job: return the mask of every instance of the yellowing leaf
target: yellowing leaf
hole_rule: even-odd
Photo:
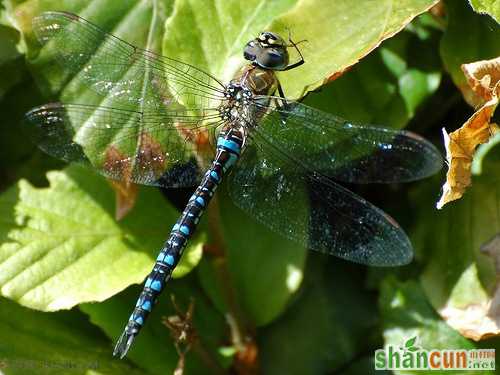
[[[465,337],[478,341],[494,336],[500,335],[500,280],[490,298],[485,298],[481,303],[472,304],[459,308],[447,305],[440,312],[450,325],[461,333]],[[482,252],[490,256],[494,260],[497,275],[500,274],[500,234],[498,234],[481,247]],[[469,287],[472,280],[476,283],[480,280],[477,276],[477,267],[473,264],[463,275],[462,279],[468,275],[471,276],[468,283]],[[478,284],[478,291],[481,287]]]
[[[500,298],[498,291],[492,298],[486,294],[479,280],[478,268],[476,264],[471,264],[469,268],[464,271],[451,293],[447,304],[440,308],[438,312],[446,322],[463,336],[473,340],[478,341],[500,334],[500,328],[498,322],[498,308],[494,308]],[[473,303],[456,304],[456,300],[460,300],[460,296],[465,294],[463,288],[466,284],[469,289],[473,289],[478,300]]]
[[[497,125],[489,122],[497,106],[500,93],[500,57],[492,60],[482,61],[463,65],[462,68],[469,84],[471,94],[469,98],[465,95],[467,102],[482,105],[462,127],[449,134],[443,129],[444,140],[449,168],[441,197],[437,204],[437,208],[441,209],[446,203],[461,198],[467,188],[471,183],[471,168],[475,152],[478,145],[488,142],[498,129]]]
[[[472,264],[462,275],[451,295],[464,293],[460,285],[462,282],[467,285],[467,288],[474,288],[476,294],[481,297],[474,303],[470,303],[463,306],[454,306],[452,297],[448,302],[439,312],[449,325],[456,329],[464,336],[473,340],[478,341],[495,336],[500,335],[500,281],[497,277],[497,285],[491,293],[491,297],[485,294],[479,281],[477,265]],[[499,233],[481,247],[481,252],[491,257],[494,263],[496,275],[500,275],[500,234]]]

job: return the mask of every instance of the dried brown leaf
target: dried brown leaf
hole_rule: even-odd
[[[138,193],[138,187],[134,182],[134,173],[143,173],[148,176],[152,174],[159,179],[165,170],[168,161],[166,155],[163,151],[161,145],[152,137],[148,133],[142,132],[140,138],[139,148],[134,159],[123,154],[115,147],[111,146],[107,148],[104,169],[108,175],[114,176],[114,179],[109,181],[115,192],[116,200],[115,219],[119,220],[123,219],[135,205]]]
[[[138,190],[137,185],[131,182],[132,172],[131,158],[125,156],[113,146],[107,147],[104,168],[105,172],[109,174],[117,177],[117,179],[107,179],[115,192],[115,216],[116,220],[120,220],[125,217],[128,212],[134,207],[136,201]]]
[[[124,218],[132,209],[135,205],[138,193],[138,186],[133,183],[122,181],[113,180],[109,180],[112,187],[115,192],[115,219],[120,220]]]
[[[464,93],[464,97],[469,104],[476,108],[491,100],[495,94],[495,87],[500,80],[500,57],[490,60],[484,60],[468,64],[463,64],[461,68],[467,80],[468,85],[469,93]]]
[[[446,13],[446,7],[444,3],[444,1],[439,1],[439,2],[429,9],[429,13],[436,17],[442,18],[445,17]]]
[[[449,134],[443,129],[444,140],[449,168],[441,197],[437,204],[437,208],[441,209],[446,203],[461,198],[467,188],[471,183],[471,167],[475,151],[478,145],[485,143],[498,131],[498,126],[489,122],[497,107],[500,94],[500,58],[487,61],[481,61],[461,66],[470,86],[471,97],[473,101],[481,106],[460,128]]]
[[[350,66],[340,71],[336,72],[331,75],[326,79],[325,83],[329,83],[339,78],[352,69],[352,66]]]

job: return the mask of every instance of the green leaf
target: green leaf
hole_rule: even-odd
[[[303,246],[288,240],[266,228],[234,206],[226,192],[220,189],[218,194],[224,242],[226,246],[227,266],[230,272],[230,280],[225,279],[226,275],[221,270],[218,258],[202,260],[199,269],[200,279],[206,293],[210,296],[221,311],[227,311],[225,300],[228,286],[233,287],[239,303],[245,313],[254,325],[259,326],[266,324],[275,319],[284,309],[289,299],[298,289],[302,280],[307,250]]]
[[[464,93],[468,90],[466,79],[460,67],[462,64],[469,63],[480,60],[490,59],[500,55],[500,26],[489,17],[476,14],[465,1],[447,1],[448,25],[442,39],[440,49],[440,53],[446,68],[451,75],[454,82]]]
[[[393,35],[403,28],[410,20],[430,7],[437,2],[429,0],[379,1],[375,2],[367,0],[353,2],[346,0],[337,1],[323,0],[300,1],[288,0],[269,2],[254,0],[247,2],[242,6],[240,1],[232,0],[221,3],[208,2],[203,0],[182,0],[176,2],[172,17],[168,19],[163,47],[164,54],[192,64],[209,72],[225,81],[230,80],[238,68],[244,64],[242,49],[246,42],[254,38],[263,30],[271,30],[286,36],[288,27],[294,39],[298,40],[307,39],[309,42],[299,45],[307,64],[299,68],[279,75],[287,96],[293,98],[301,97],[306,91],[315,89],[327,81],[334,74],[341,71],[354,64],[377,46],[383,40]],[[291,57],[293,62],[298,57],[295,52]]]
[[[0,111],[3,115],[0,124],[0,191],[4,190],[13,183],[21,178],[25,178],[34,184],[38,186],[46,185],[46,171],[61,168],[63,163],[44,153],[35,146],[29,139],[20,124],[20,119],[22,119],[26,110],[44,101],[34,83],[27,75],[23,75],[23,81],[17,84],[9,90],[7,95],[0,102]],[[16,61],[17,70],[24,70],[24,63]]]
[[[304,50],[306,60],[309,66],[305,69],[290,72],[283,85],[285,92],[294,98],[299,93],[303,94],[307,90],[312,90],[322,85],[336,73],[341,72],[353,65],[375,48],[384,40],[396,34],[415,17],[432,7],[438,1],[420,0],[404,0],[395,2],[391,0],[375,1],[366,0],[353,2],[348,0],[338,1],[322,0],[318,1],[302,1],[290,12],[278,19],[273,25],[284,34],[287,26],[301,39],[309,40]]]
[[[95,23],[102,29],[111,32],[115,35],[133,44],[156,52],[160,52],[159,48],[163,33],[162,25],[171,10],[171,4],[170,0],[147,1],[127,0],[121,1],[103,0],[88,7],[88,1],[80,0],[65,3],[55,0],[42,0],[34,3],[30,1],[22,2],[14,7],[12,12],[22,33],[27,46],[27,55],[31,64],[31,69],[37,81],[47,96],[58,93],[62,101],[76,103],[98,104],[106,99],[92,92],[85,87],[72,80],[72,73],[56,64],[52,58],[47,59],[46,53],[40,53],[40,45],[33,34],[31,23],[34,16],[49,10],[66,11],[75,13]],[[95,45],[87,48],[99,47]]]
[[[219,353],[224,357],[233,357],[237,352],[237,348],[233,347],[235,346],[232,346],[228,347],[223,347],[219,348]]]
[[[17,59],[20,55],[16,47],[16,45],[19,39],[19,32],[17,31],[9,25],[4,24],[0,21],[0,66],[1,66],[10,61]],[[0,9],[0,17],[4,16],[4,12]],[[11,79],[14,77],[10,77]]]
[[[0,362],[3,374],[30,374],[49,375],[65,373],[104,375],[118,374],[145,375],[150,373],[136,369],[126,362],[115,359],[110,355],[112,349],[109,342],[96,327],[89,324],[84,315],[76,311],[52,313],[42,313],[22,307],[4,298],[0,298]]]
[[[249,0],[244,3],[234,0],[221,2],[198,0],[181,0],[175,2],[173,14],[166,22],[163,44],[163,53],[167,56],[189,63],[210,73],[226,82],[230,80],[236,71],[243,63],[243,48],[248,41],[254,38],[272,22],[276,17],[291,10],[298,0],[282,0],[269,2],[258,0]]]
[[[48,188],[35,188],[23,180],[0,196],[0,210],[2,219],[0,226],[0,282],[2,295],[29,307],[46,311],[66,309],[83,302],[104,300],[133,283],[141,283],[151,269],[156,255],[178,215],[177,211],[166,203],[158,191],[150,189],[141,193],[136,206],[128,217],[118,224],[114,219],[114,199],[112,190],[101,177],[77,166],[72,166],[61,172],[49,172],[48,179],[50,184]],[[189,250],[175,276],[180,276],[193,268],[200,259],[202,248],[202,237],[198,237],[190,242]]]
[[[496,20],[497,23],[500,23],[500,2],[497,0],[469,0],[470,4],[476,12],[484,14],[489,14],[492,18]]]
[[[425,26],[423,14],[414,22],[412,30],[407,29],[394,37],[384,42],[381,47],[368,56],[355,66],[346,74],[325,86],[320,94],[312,93],[306,98],[305,103],[324,111],[333,113],[356,122],[370,124],[382,124],[389,127],[402,128],[412,119],[420,105],[436,91],[441,79],[441,64],[435,53],[439,32],[433,27]]]
[[[0,24],[0,68],[7,63],[17,59],[20,55],[16,48],[16,44],[19,37],[19,33],[12,28]],[[9,77],[11,81],[13,77]]]
[[[12,10],[26,39],[28,56],[35,56],[38,48],[32,37],[30,21],[33,16],[45,10],[61,10],[72,11],[91,20],[105,30],[113,29],[113,33],[134,44],[156,50],[160,39],[164,33],[163,51],[166,55],[204,69],[227,82],[243,63],[242,49],[246,42],[265,29],[271,29],[285,35],[288,27],[296,39],[307,39],[309,43],[301,45],[306,61],[305,67],[283,74],[283,84],[288,97],[298,97],[326,82],[328,78],[354,64],[377,46],[382,41],[398,32],[413,18],[435,4],[437,0],[406,0],[395,3],[389,0],[375,2],[365,0],[354,3],[346,0],[333,2],[326,0],[314,0],[303,2],[288,0],[265,2],[254,0],[242,6],[240,2],[234,0],[218,3],[199,0],[182,0],[175,3],[172,16],[168,18],[164,30],[151,24],[151,6],[150,2],[122,1],[103,1],[92,7],[85,7],[86,2],[80,0],[64,6],[57,1],[47,0],[36,2],[22,2]],[[40,83],[50,92],[61,91],[69,77],[49,64],[43,65],[35,61],[36,67],[34,71]],[[64,100],[89,99],[88,93],[84,93],[77,87],[69,87],[63,94]],[[170,1],[157,1],[159,18],[164,19],[170,14]],[[147,40],[150,27],[154,35],[148,46]],[[295,53],[293,59],[299,57]]]
[[[326,256],[317,254],[310,257],[303,288],[300,295],[278,321],[261,329],[260,342],[263,373],[309,374],[344,373],[344,365],[353,364],[362,353],[372,352],[368,348],[376,330],[374,326],[377,319],[375,308],[375,302],[364,289],[361,275],[361,268],[335,260],[328,262]]]
[[[16,45],[19,38],[19,33],[13,28],[0,24],[0,101],[8,90],[17,84],[24,76],[26,72],[25,69],[20,69],[20,66],[23,66]]]
[[[392,277],[387,277],[382,284],[379,305],[383,321],[385,345],[391,344],[398,347],[407,341],[407,337],[417,337],[423,349],[472,349],[476,346],[463,337],[440,319],[429,303],[424,292],[419,284],[413,280],[401,282]]]

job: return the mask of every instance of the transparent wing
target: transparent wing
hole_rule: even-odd
[[[55,57],[62,67],[75,74],[75,78],[106,98],[112,107],[121,107],[125,105],[138,105],[142,108],[152,108],[169,107],[172,102],[181,103],[188,109],[217,108],[217,102],[224,98],[224,86],[214,77],[190,65],[134,46],[112,35],[106,33],[95,25],[71,13],[59,12],[46,12],[33,19],[33,31],[44,47],[42,53],[47,54],[49,58]]]
[[[406,235],[392,218],[373,205],[327,178],[309,169],[304,161],[287,156],[289,150],[285,152],[271,144],[258,133],[254,133],[252,143],[245,152],[229,178],[229,188],[231,196],[236,205],[272,229],[286,237],[303,244],[308,248],[356,262],[376,266],[394,266],[408,263],[412,257],[412,247]]]
[[[413,132],[392,130],[379,127],[354,124],[334,115],[328,114],[297,102],[283,102],[282,98],[273,97],[270,101],[258,96],[254,104],[260,111],[268,113],[260,121],[256,131],[265,139],[279,149],[286,150],[288,154],[307,163],[309,167],[337,180],[352,183],[387,183],[412,181],[432,175],[442,167],[443,161],[441,153],[429,142]]]
[[[105,176],[114,179],[149,185],[172,187],[184,187],[198,184],[201,176],[193,156],[196,147],[213,150],[214,134],[220,123],[217,110],[204,109],[198,117],[185,110],[171,111],[141,111],[84,105],[54,103],[35,108],[26,114],[28,129],[41,149],[49,154],[66,161],[89,164]]]

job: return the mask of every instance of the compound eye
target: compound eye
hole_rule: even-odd
[[[253,61],[255,60],[260,48],[255,41],[251,41],[249,42],[248,42],[244,49],[244,57],[246,60]]]
[[[264,67],[278,69],[284,67],[287,63],[286,58],[282,52],[282,51],[275,49],[268,49],[259,56],[259,64]]]

